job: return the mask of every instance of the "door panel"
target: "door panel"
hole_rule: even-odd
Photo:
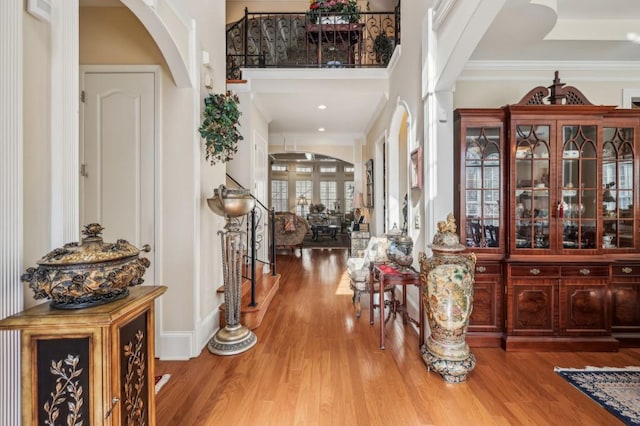
[[[83,175],[80,186],[81,194],[81,224],[99,222],[104,228],[103,237],[108,243],[124,238],[139,248],[146,243],[154,248],[154,191],[155,91],[155,74],[151,72],[85,72],[83,76],[85,99],[83,106],[83,125],[81,155]],[[153,267],[145,273],[145,283],[153,284]],[[153,251],[147,255],[153,263]]]

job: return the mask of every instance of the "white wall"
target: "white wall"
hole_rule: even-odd
[[[457,81],[454,96],[454,102],[455,108],[498,107],[519,102],[528,91],[538,86],[548,87],[552,84],[555,69],[559,71],[560,80],[568,86],[574,86],[584,94],[591,103],[598,105],[616,105],[622,107],[622,89],[640,89],[640,78],[637,71],[632,70],[624,72],[604,70],[598,73],[591,70],[572,70],[550,65],[547,70],[530,71],[512,71],[488,70],[483,72],[466,70]]]
[[[370,158],[375,158],[376,153],[375,144],[388,134],[390,144],[396,144],[396,151],[401,148],[398,144],[400,134],[399,130],[402,120],[402,113],[398,114],[398,107],[401,103],[411,117],[410,126],[407,134],[406,143],[408,149],[402,148],[403,158],[398,160],[404,163],[402,167],[396,167],[395,176],[387,176],[388,180],[399,179],[407,180],[406,167],[410,160],[405,152],[425,142],[423,132],[423,106],[421,92],[421,84],[422,21],[432,1],[410,2],[401,3],[402,34],[401,53],[397,63],[391,72],[389,101],[382,112],[374,121],[374,125],[367,136],[367,141],[363,156],[364,161]],[[425,232],[424,227],[419,230],[412,230],[412,237],[414,241],[414,253],[424,250],[426,244],[424,236]],[[411,191],[413,208],[422,211],[424,204],[423,200],[424,192]],[[410,308],[416,313],[420,302],[416,291],[409,289],[408,294]],[[397,210],[394,214],[401,217],[402,200],[400,198],[394,205]],[[382,214],[382,206],[376,202],[374,216],[371,221],[375,221],[375,215]],[[374,185],[382,185],[382,181],[376,181]],[[388,151],[394,147],[387,147]],[[381,229],[375,232],[382,233]]]
[[[159,176],[157,195],[161,203],[157,215],[159,233],[155,242],[162,248],[159,254],[160,267],[157,284],[168,285],[168,291],[161,300],[158,320],[162,325],[159,356],[166,358],[186,358],[197,355],[218,326],[217,309],[220,299],[215,290],[222,284],[221,255],[216,233],[225,222],[210,212],[206,204],[206,199],[224,178],[224,166],[211,167],[204,160],[204,149],[197,133],[202,101],[206,93],[200,86],[193,89],[181,89],[176,87],[161,53],[147,31],[127,8],[81,8],[80,61],[84,64],[160,64],[162,68],[162,104]],[[201,48],[208,46],[219,55],[212,55],[212,68],[206,71],[212,74],[217,91],[224,92],[224,60],[218,57],[224,54],[213,41],[224,37],[224,21],[219,21],[222,32],[218,34],[211,29],[211,22],[207,20],[205,38],[199,39]],[[206,3],[192,12],[199,16],[206,14],[220,17],[225,7]]]

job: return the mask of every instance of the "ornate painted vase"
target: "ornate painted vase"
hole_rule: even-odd
[[[420,273],[423,298],[422,302],[426,313],[430,330],[430,335],[422,349],[422,356],[429,370],[436,370],[448,383],[459,383],[465,381],[469,372],[475,367],[475,357],[470,351],[465,339],[473,304],[474,276],[476,258],[474,253],[468,254],[461,253],[465,248],[459,243],[454,215],[448,214],[446,222],[442,221],[438,223],[438,231],[431,246],[434,255],[428,259],[422,252],[420,258]]]

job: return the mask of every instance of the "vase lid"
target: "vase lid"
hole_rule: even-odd
[[[391,240],[395,240],[401,236],[402,232],[399,228],[398,228],[396,223],[394,223],[392,228],[386,233],[387,238]]]
[[[403,232],[397,239],[396,241],[398,245],[405,245],[412,244],[413,242],[412,238],[410,236]]]
[[[432,244],[428,246],[434,251],[447,252],[455,252],[464,251],[465,247],[460,242],[457,232],[457,228],[454,215],[450,212],[447,216],[447,220],[438,222],[438,231],[434,237]]]
[[[51,266],[71,265],[97,263],[117,260],[137,256],[141,251],[124,239],[120,239],[113,243],[104,243],[101,235],[104,228],[99,223],[92,223],[84,226],[82,232],[84,236],[80,244],[75,242],[65,244],[63,247],[54,249],[37,262],[38,265]],[[148,251],[145,246],[143,250]]]

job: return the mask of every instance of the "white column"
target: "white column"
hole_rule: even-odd
[[[52,200],[51,211],[52,247],[58,247],[69,242],[78,241],[79,229],[79,85],[79,10],[78,0],[53,0],[51,21],[52,31],[52,69],[51,73],[52,85],[52,115],[51,120],[52,142],[52,177],[51,182]]]
[[[453,135],[453,83],[447,83],[449,76],[443,80],[440,72],[445,64],[438,64],[442,47],[434,26],[437,18],[430,8],[423,21],[422,86],[425,144],[424,154],[425,188],[424,224],[426,228],[425,237],[427,242],[431,241],[436,231],[438,221],[445,220],[448,213],[453,212],[454,188],[452,184],[454,180]],[[448,16],[450,1],[441,1],[441,5],[447,6],[438,12],[446,11]],[[445,50],[451,44],[444,41]],[[447,60],[451,61],[451,55],[447,55]],[[460,71],[456,68],[456,77]]]
[[[437,189],[436,203],[434,203],[434,218],[436,222],[445,220],[449,213],[453,213],[454,189],[453,183],[455,178],[453,168],[454,158],[453,103],[453,91],[437,91],[434,93],[435,101],[433,104],[435,117],[435,131],[434,140],[437,141],[436,162],[439,166],[436,172]]]
[[[0,246],[0,319],[21,311],[23,307],[23,294],[20,276],[22,267],[23,189],[23,53],[23,18],[24,4],[23,0],[2,0],[0,4]],[[0,425],[21,425],[20,384],[20,340],[18,331],[0,331]]]

